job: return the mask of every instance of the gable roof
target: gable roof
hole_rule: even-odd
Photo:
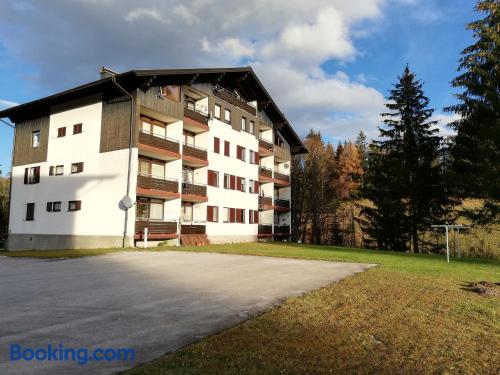
[[[259,109],[263,109],[289,144],[293,154],[308,152],[301,140],[256,75],[252,68],[248,67],[228,68],[178,69],[131,70],[123,73],[115,74],[116,81],[128,91],[148,86],[155,82],[164,82],[170,84],[218,83],[224,87],[237,90],[240,95],[247,101],[257,101]],[[14,122],[20,121],[27,116],[40,116],[49,114],[51,106],[107,90],[117,90],[112,81],[111,77],[108,77],[92,82],[46,97],[0,111],[0,118],[8,117]]]

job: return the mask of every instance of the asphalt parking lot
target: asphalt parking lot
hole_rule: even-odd
[[[243,321],[278,304],[287,297],[299,295],[364,270],[371,265],[364,264],[299,260],[264,257],[166,251],[162,252],[124,252],[95,257],[58,260],[24,259],[0,257],[0,374],[107,374],[129,368],[139,363],[148,361]],[[105,349],[132,348],[136,358],[131,361],[86,360],[85,364],[70,360],[9,360],[13,352],[15,359],[23,349],[45,349],[52,344],[52,350],[59,348],[82,349],[92,352],[97,348]],[[39,351],[39,357],[43,359],[43,351]]]

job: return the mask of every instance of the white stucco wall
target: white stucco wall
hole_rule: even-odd
[[[119,202],[126,193],[128,150],[99,153],[102,104],[101,102],[50,115],[50,119],[47,162],[13,168],[12,205],[10,220],[10,233],[55,234],[118,236],[123,235],[124,225],[124,212],[119,207]],[[41,165],[39,184],[25,185],[23,179],[25,167]],[[35,203],[35,215],[33,221],[25,221],[26,203]],[[47,212],[46,204],[53,201],[62,201],[62,212]],[[60,176],[49,176],[49,166],[64,165],[64,174]],[[81,211],[68,212],[69,200],[81,200]],[[84,162],[83,173],[71,174],[71,163]],[[137,163],[133,162],[131,194],[135,199],[135,185]],[[130,215],[128,232],[133,234],[135,213],[135,207],[128,211]],[[83,133],[73,135],[73,124],[83,123]],[[57,138],[57,129],[66,125],[66,137]],[[137,149],[132,149],[132,160],[137,161]]]

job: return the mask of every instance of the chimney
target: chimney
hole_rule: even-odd
[[[100,69],[99,73],[100,75],[100,79],[103,79],[111,77],[117,75],[118,73],[106,67],[102,66]]]

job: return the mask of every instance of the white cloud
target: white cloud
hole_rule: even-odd
[[[19,103],[12,101],[1,99],[0,100],[0,107],[2,107],[7,108],[19,105]]]
[[[461,118],[459,114],[453,113],[445,113],[439,112],[441,113],[435,113],[433,117],[432,116],[432,120],[437,121],[439,122],[436,126],[437,130],[438,129],[441,136],[447,136],[456,134],[455,130],[449,127],[448,124],[455,121],[460,119]]]
[[[135,8],[127,13],[125,17],[125,21],[132,22],[137,21],[143,19],[153,19],[159,21],[163,23],[170,23],[169,19],[164,18],[157,9],[147,8]]]
[[[240,59],[244,57],[249,57],[253,56],[254,52],[253,46],[248,43],[246,43],[237,38],[227,38],[219,42],[209,42],[207,38],[203,38],[201,42],[202,47],[202,51],[209,53],[214,53],[222,55],[225,54],[237,59]]]

